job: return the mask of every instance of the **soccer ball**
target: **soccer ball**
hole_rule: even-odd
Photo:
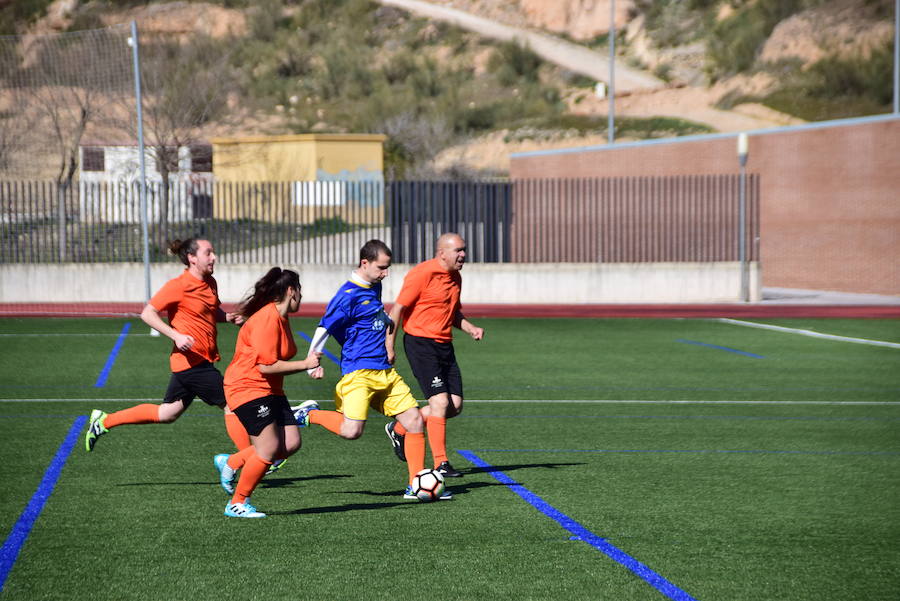
[[[438,500],[445,488],[444,479],[442,475],[436,470],[432,469],[424,469],[416,474],[412,483],[412,490],[414,495],[420,500],[426,502]]]

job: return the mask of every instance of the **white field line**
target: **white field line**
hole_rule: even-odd
[[[543,404],[547,405],[558,404],[659,404],[680,405],[684,404],[709,405],[858,405],[862,406],[893,405],[900,407],[900,401],[794,401],[734,400],[632,400],[626,399],[586,400],[541,400],[537,399],[521,400],[504,399],[500,400],[488,400],[466,399],[465,403],[475,403]],[[20,403],[33,402],[37,403],[56,402],[82,402],[86,403],[123,402],[135,403],[140,402],[148,402],[148,397],[142,398],[58,398],[6,399],[0,398],[0,403]],[[323,399],[317,401],[323,403],[333,402],[333,399]]]
[[[821,333],[810,330],[791,328],[767,324],[763,324],[728,318],[718,318],[717,321],[730,324],[761,329],[783,332],[836,341],[847,342],[900,349],[900,343],[841,336]]]
[[[45,337],[117,337],[121,335],[121,333],[0,333],[0,338],[34,337],[40,338]],[[136,334],[128,333],[129,337],[140,336],[153,336],[150,334]]]

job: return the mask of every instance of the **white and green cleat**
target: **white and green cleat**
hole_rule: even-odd
[[[108,414],[96,408],[90,415],[88,427],[85,437],[85,447],[88,452],[92,451],[99,437],[109,431],[103,424]]]

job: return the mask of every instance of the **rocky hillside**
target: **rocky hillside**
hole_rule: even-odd
[[[537,60],[528,52],[366,0],[266,0],[259,2],[166,2],[49,0],[0,1],[0,25],[16,16],[15,31],[39,34],[102,27],[137,19],[143,35],[162,33],[189,41],[200,36],[228,44],[240,77],[227,103],[240,118],[204,124],[205,133],[284,133],[310,131],[377,131],[390,134],[389,157],[402,170],[416,166],[419,173],[464,171],[501,174],[509,151],[604,142],[608,101],[593,94],[593,81]],[[733,131],[889,111],[891,96],[890,77],[893,1],[886,0],[616,0],[617,55],[623,62],[670,82],[664,89],[616,97],[619,140],[714,131]],[[605,53],[610,22],[610,0],[431,0],[435,4],[466,11],[513,27],[555,35]]]

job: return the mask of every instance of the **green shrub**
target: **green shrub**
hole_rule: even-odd
[[[827,0],[758,0],[745,4],[734,14],[716,24],[710,32],[707,46],[710,75],[714,78],[725,76],[748,70],[753,66],[760,49],[776,25],[783,20],[798,12],[824,3]]]
[[[810,87],[810,94],[815,97],[829,99],[844,97],[854,97],[867,98],[878,104],[888,104],[892,101],[893,93],[892,81],[888,74],[893,70],[893,42],[887,42],[883,47],[873,50],[868,57],[861,56],[844,58],[831,57],[820,60],[810,67],[809,72],[814,81]]]
[[[520,80],[532,82],[538,81],[538,70],[541,65],[542,61],[527,45],[523,45],[516,41],[503,42],[495,49],[488,62],[488,69],[495,74],[501,84],[509,86],[514,85]]]

